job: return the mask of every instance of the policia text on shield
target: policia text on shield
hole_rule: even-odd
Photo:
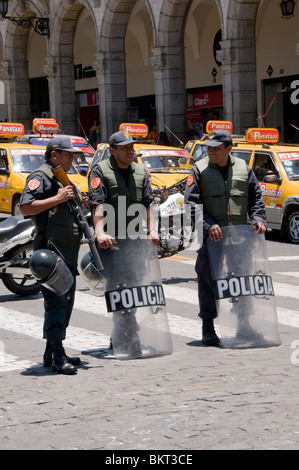
[[[71,183],[64,187],[55,177],[53,173],[54,168],[61,165],[66,172],[70,170],[73,159],[73,153],[77,151],[72,145],[71,140],[67,137],[54,137],[48,144],[45,154],[46,162],[40,167],[29,175],[20,202],[20,209],[23,216],[31,216],[36,228],[36,235],[34,240],[35,256],[41,256],[34,264],[34,274],[38,275],[38,270],[41,265],[45,273],[48,264],[50,273],[53,260],[51,253],[55,253],[62,262],[53,269],[51,277],[57,277],[56,290],[55,283],[51,284],[51,290],[47,286],[49,279],[45,283],[40,285],[44,300],[45,313],[44,322],[44,337],[47,341],[44,357],[44,366],[52,366],[54,371],[64,374],[75,374],[80,363],[80,358],[69,358],[65,353],[62,342],[65,338],[73,307],[76,287],[77,263],[82,231],[76,215],[69,202],[73,199],[76,189]],[[58,272],[61,267],[66,268],[71,272],[72,281],[63,294],[57,289],[62,279]]]

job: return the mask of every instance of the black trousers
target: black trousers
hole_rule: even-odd
[[[62,296],[58,296],[48,289],[41,285],[41,289],[44,299],[44,310],[45,308],[44,319],[43,336],[47,341],[58,340],[64,340],[66,336],[66,330],[69,324],[74,304],[76,287],[76,277],[74,274],[74,283],[68,292]]]
[[[209,259],[208,254],[206,242],[204,240],[203,245],[200,249],[199,248],[196,262],[195,269],[198,279],[198,292],[199,308],[199,312],[198,316],[202,319],[213,319],[217,317],[217,311],[214,292]]]

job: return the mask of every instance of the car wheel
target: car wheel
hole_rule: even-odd
[[[293,243],[299,243],[299,211],[294,211],[296,212],[292,212],[288,218],[287,223],[287,235],[289,240]]]
[[[14,200],[12,208],[12,215],[14,215],[12,216],[21,215],[20,208],[20,197],[16,197]]]

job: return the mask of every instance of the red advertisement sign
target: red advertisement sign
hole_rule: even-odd
[[[250,143],[277,143],[279,140],[279,133],[277,129],[271,128],[251,128],[246,131],[246,141]]]
[[[223,106],[223,94],[222,90],[216,89],[218,90],[211,90],[204,92],[202,92],[194,93],[193,98],[193,108],[201,108],[216,107]]]
[[[122,123],[119,127],[120,132],[121,131],[126,131],[130,133],[132,137],[146,137],[148,134],[148,127],[146,124],[138,123]]]
[[[208,121],[206,125],[206,132],[209,133],[216,130],[225,130],[229,132],[230,133],[232,133],[233,129],[233,124],[229,121]]]
[[[38,118],[33,120],[33,128],[32,126],[33,133],[40,134],[57,134],[59,131],[59,126],[55,119],[38,119]]]
[[[3,137],[9,138],[22,137],[24,136],[25,130],[23,124],[15,123],[0,123],[0,136]]]

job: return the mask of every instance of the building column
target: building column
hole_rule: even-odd
[[[248,127],[257,126],[257,94],[256,71],[255,50],[254,37],[241,39],[229,40],[221,41],[221,50],[217,51],[217,59],[221,61],[222,65],[223,87],[225,118],[233,123],[234,133],[244,134]]]
[[[55,80],[56,75],[58,66],[57,65],[57,61],[55,57],[48,57],[44,60],[46,60],[46,64],[44,67],[44,73],[46,74],[48,82],[49,99],[50,107],[50,116],[48,117],[56,119],[57,123],[59,124],[57,117],[56,104],[56,100],[55,98],[57,90],[55,88],[56,83]]]
[[[3,65],[2,72],[2,79],[5,85],[5,98],[7,113],[7,119],[11,122],[19,122],[23,124],[26,130],[31,130],[32,126],[31,110],[30,105],[30,89],[28,73],[28,65],[26,59],[20,58],[22,59],[15,59],[11,61],[5,61],[0,64]]]
[[[4,83],[5,91],[5,98],[6,118],[9,123],[10,122],[12,121],[12,117],[11,96],[12,73],[12,67],[10,61],[1,61],[0,64],[0,80]]]
[[[97,53],[96,60],[93,66],[96,71],[99,85],[99,105],[101,132],[101,140],[108,141],[108,139],[113,133],[118,131],[119,125],[127,120],[126,82],[124,54],[119,52],[108,52],[104,53]]]
[[[152,55],[150,62],[154,70],[156,102],[157,131],[165,131],[169,136],[171,143],[176,146],[179,144],[178,140],[165,128],[164,124],[182,141],[186,141],[187,135],[186,97],[185,69],[184,64],[184,50],[180,47],[169,47],[157,48],[152,49]]]

